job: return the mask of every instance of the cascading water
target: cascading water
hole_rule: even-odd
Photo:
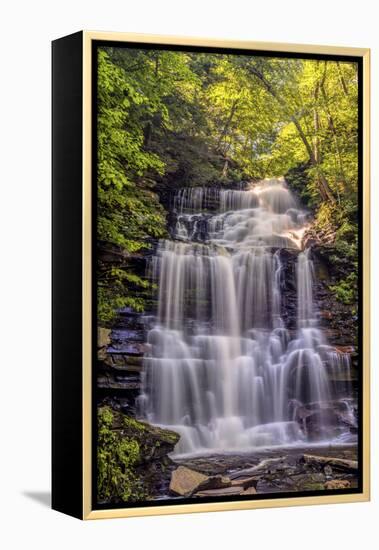
[[[158,307],[156,323],[147,335],[149,351],[144,358],[143,391],[138,400],[142,417],[155,424],[169,427],[182,435],[174,453],[230,452],[264,446],[300,444],[307,442],[309,435],[299,416],[299,410],[310,404],[318,407],[320,417],[318,439],[324,442],[333,436],[327,418],[323,418],[324,405],[335,396],[331,373],[349,372],[349,356],[338,352],[329,346],[322,332],[317,326],[317,315],[313,301],[313,266],[309,250],[301,251],[301,238],[307,223],[307,214],[302,210],[282,179],[262,181],[245,190],[210,190],[199,188],[179,190],[174,203],[178,217],[173,240],[162,241],[151,264],[151,275],[158,285]],[[287,330],[281,316],[282,299],[281,252],[285,248],[297,249],[297,332]],[[350,383],[346,381],[342,396],[347,404],[351,393]],[[200,224],[203,231],[197,233]]]

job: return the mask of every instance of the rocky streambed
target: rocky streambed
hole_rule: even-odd
[[[171,475],[170,492],[181,496],[212,497],[291,492],[304,492],[356,488],[358,484],[358,470],[357,453],[355,445],[336,448],[319,447],[267,449],[236,455],[218,455],[203,457],[184,458],[176,461],[178,467]],[[191,475],[193,471],[199,474],[199,478]]]

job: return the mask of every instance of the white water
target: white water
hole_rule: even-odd
[[[297,411],[306,404],[315,403],[321,408],[336,396],[331,379],[341,374],[349,379],[350,357],[331,348],[317,325],[317,315],[313,302],[314,272],[309,250],[301,251],[301,238],[307,223],[307,214],[300,207],[283,180],[263,180],[247,190],[210,190],[199,188],[180,190],[175,199],[175,206],[178,216],[174,240],[161,241],[151,266],[151,275],[158,285],[158,301],[157,322],[148,335],[149,352],[144,359],[143,391],[139,399],[141,415],[151,423],[171,428],[182,435],[174,453],[227,452],[265,446],[299,444],[307,442],[309,434],[298,418]],[[296,277],[297,289],[297,331],[287,331],[282,319],[282,267],[280,257],[282,248],[294,249],[297,259]],[[332,438],[330,425],[322,419],[322,411],[317,440],[327,440]],[[350,398],[350,384],[346,382],[341,398]]]

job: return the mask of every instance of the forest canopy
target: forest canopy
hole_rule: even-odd
[[[358,155],[358,65],[351,62],[167,51],[106,47],[98,50],[98,109],[97,132],[98,145],[97,172],[99,266],[98,275],[98,315],[100,324],[111,325],[116,309],[126,306],[142,312],[149,297],[149,281],[135,269],[132,261],[148,250],[154,240],[166,236],[166,217],[165,198],[177,188],[187,186],[227,186],[237,182],[284,175],[301,200],[314,214],[315,226],[320,234],[332,235],[336,262],[342,257],[353,269],[347,277],[341,264],[341,279],[332,289],[342,302],[354,304],[356,297]]]

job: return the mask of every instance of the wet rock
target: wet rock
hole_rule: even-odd
[[[316,402],[305,405],[295,402],[292,403],[292,411],[294,418],[299,424],[310,439],[314,441],[325,439],[327,437],[337,437],[341,432],[341,430],[346,431],[346,427],[354,430],[357,426],[357,413],[354,399],[337,399],[321,403]],[[341,385],[345,380],[340,380]]]
[[[343,346],[339,345],[341,346],[335,346],[334,350],[339,353],[344,354],[351,354],[355,352],[355,348],[352,346]]]
[[[318,436],[329,437],[341,435],[341,434],[356,433],[357,429],[357,402],[353,399],[347,398],[328,402],[320,404],[311,404],[303,407],[299,407],[296,411],[296,419],[302,426],[309,436],[314,436],[315,440]]]
[[[327,481],[324,485],[324,488],[328,490],[332,490],[345,489],[350,488],[351,484],[349,480],[337,479],[333,479],[335,480],[331,480]]]
[[[337,435],[339,430],[339,417],[335,410],[331,408],[323,409],[318,411],[310,412],[305,418],[305,430],[310,440],[319,440],[324,438],[326,433],[331,437]]]

